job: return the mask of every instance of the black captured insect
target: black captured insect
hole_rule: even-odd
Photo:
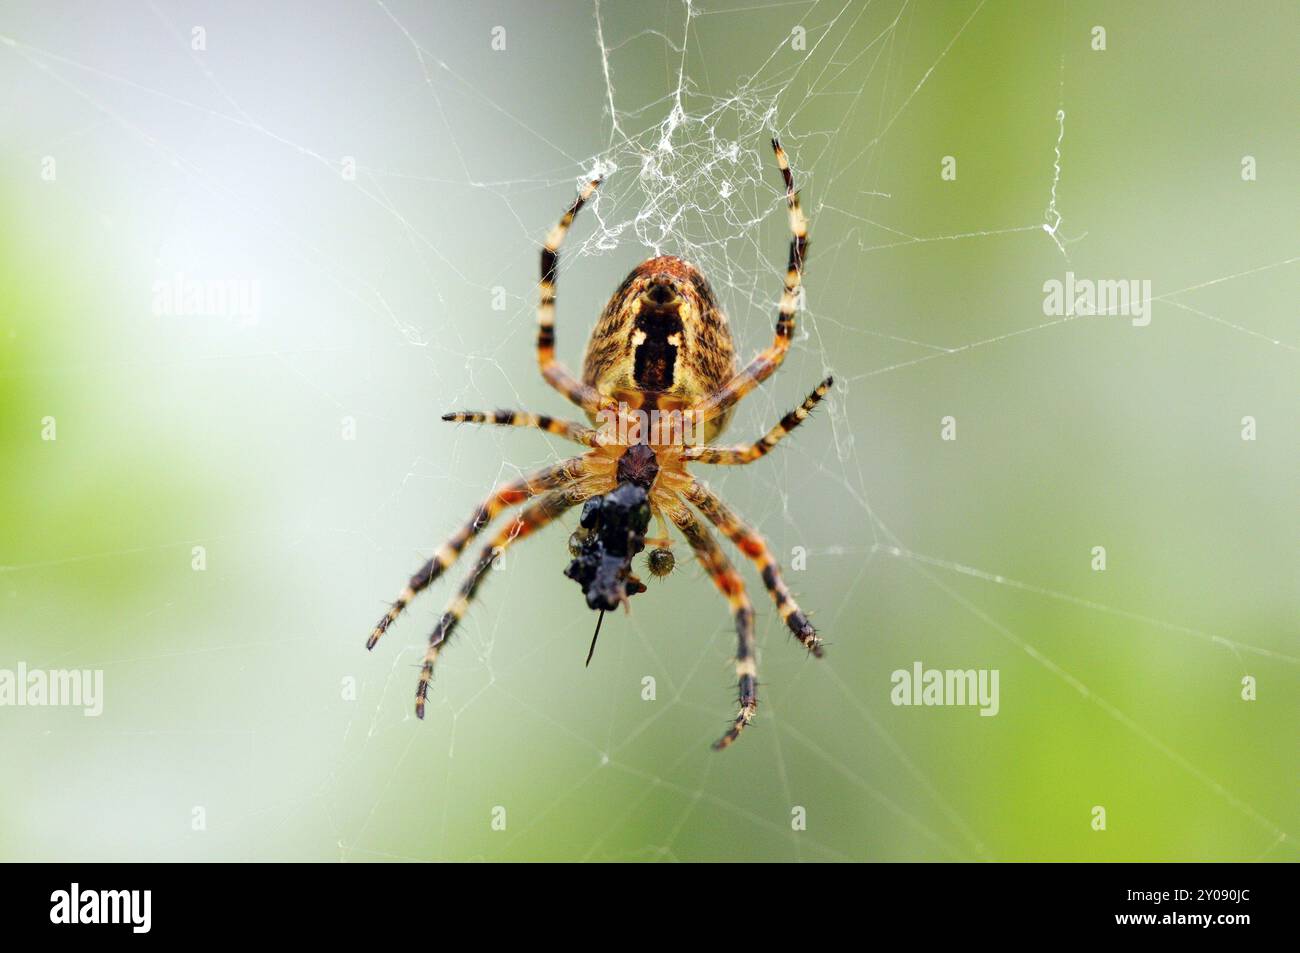
[[[587,605],[594,610],[614,609],[628,597],[644,590],[644,585],[630,572],[631,560],[643,550],[651,513],[646,490],[626,482],[607,495],[590,499],[583,505],[579,524],[586,532],[580,541],[577,554],[565,571],[565,575],[578,582],[583,589]]]
[[[619,462],[617,471],[618,485],[609,493],[589,499],[583,506],[579,521],[574,557],[564,574],[580,584],[590,609],[603,611],[613,609],[633,595],[645,591],[645,586],[631,571],[632,560],[644,549],[645,539],[651,516],[649,490],[659,470],[654,452],[648,445],[632,446]]]

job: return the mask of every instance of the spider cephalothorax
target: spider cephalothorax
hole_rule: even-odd
[[[537,351],[542,376],[601,428],[520,411],[458,412],[444,415],[443,420],[533,427],[586,446],[586,452],[500,485],[476,508],[470,519],[423,565],[371,633],[367,646],[371,649],[410,601],[452,565],[470,542],[507,507],[529,502],[481,551],[475,565],[430,635],[417,690],[416,713],[423,718],[434,663],[500,552],[582,503],[580,526],[571,537],[567,575],[581,585],[588,606],[604,614],[646,588],[632,571],[633,560],[648,545],[654,545],[646,564],[652,575],[665,576],[675,564],[666,523],[676,526],[731,607],[738,640],[736,659],[740,709],[715,749],[730,746],[753,717],[757,704],[753,610],[740,577],[698,512],[752,561],[791,634],[813,655],[822,655],[822,642],[790,594],[766,541],[686,469],[689,462],[739,466],[759,459],[808,416],[833,383],[829,377],[761,439],[749,445],[718,447],[708,445],[724,428],[736,403],[773,373],[784,358],[794,331],[796,304],[807,247],[807,228],[785,154],[775,139],[772,143],[783,178],[792,238],[773,342],[738,371],[728,322],[703,274],[679,257],[663,256],[645,261],[627,277],[605,307],[588,343],[581,381],[555,359],[554,311],[559,246],[580,209],[596,190],[600,180],[588,181],[546,241],[542,249]],[[672,426],[646,425],[647,413],[671,415]],[[659,521],[660,536],[647,537],[652,517]]]

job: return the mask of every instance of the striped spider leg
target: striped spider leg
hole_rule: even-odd
[[[577,214],[595,192],[601,181],[597,178],[587,182],[569,208],[547,237],[542,248],[539,290],[537,352],[538,365],[544,379],[569,400],[590,414],[611,406],[610,401],[591,384],[579,381],[555,356],[555,302],[560,247]]]
[[[366,648],[372,650],[389,627],[416,596],[435,581],[454,564],[470,541],[504,510],[520,503],[541,492],[576,480],[583,472],[583,457],[579,455],[498,485],[479,505],[466,523],[441,545],[409,581],[390,608],[374,627],[366,643]]]
[[[779,567],[764,538],[735,514],[712,490],[698,480],[692,479],[683,495],[746,556],[753,562],[783,621],[796,639],[815,657],[823,656],[822,641],[792,596],[781,575]]]
[[[812,411],[825,397],[833,383],[833,377],[827,377],[808,396],[800,406],[783,417],[780,422],[761,438],[751,444],[728,447],[701,446],[689,447],[683,451],[683,460],[718,465],[743,465],[754,462],[767,454],[786,436],[810,416]]]
[[[739,710],[731,727],[713,746],[714,750],[722,750],[731,745],[753,718],[757,705],[757,671],[754,629],[754,614],[743,581],[713,535],[686,506],[679,503],[669,508],[671,518],[691,546],[697,558],[719,591],[727,598],[734,620],[738,642],[735,663],[738,685]]]
[[[723,387],[697,406],[696,410],[705,420],[720,416],[774,373],[784,361],[793,335],[808,246],[808,225],[802,210],[787,157],[778,140],[774,138],[772,144],[784,182],[791,238],[787,266],[773,342],[757,355]]]
[[[493,412],[461,411],[444,414],[441,419],[448,422],[498,425],[540,430],[569,440],[589,448],[601,445],[600,433],[596,430],[580,423],[524,411],[498,410]]]
[[[423,719],[429,684],[432,678],[435,661],[469,607],[481,583],[507,548],[543,528],[565,512],[591,495],[577,483],[548,491],[529,504],[482,549],[474,566],[465,578],[455,596],[451,599],[430,636],[420,673],[416,699],[416,716]]]

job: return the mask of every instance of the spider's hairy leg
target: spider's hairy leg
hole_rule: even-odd
[[[455,597],[450,601],[431,635],[422,666],[416,698],[416,716],[423,719],[429,684],[436,659],[467,610],[481,583],[500,555],[512,544],[527,537],[548,524],[590,494],[575,486],[552,489],[527,506],[481,550],[475,565],[463,582]]]
[[[780,573],[779,568],[764,538],[739,518],[714,492],[693,478],[685,492],[686,498],[754,563],[783,620],[794,636],[813,656],[822,657],[822,642],[814,628],[793,598]]]
[[[384,633],[416,595],[440,577],[457,559],[468,543],[505,509],[523,502],[536,494],[574,480],[582,473],[584,456],[577,456],[498,485],[477,507],[469,520],[440,547],[412,577],[391,607],[374,627],[367,641],[367,648],[372,650]]]
[[[800,406],[783,417],[780,422],[759,440],[749,445],[739,445],[731,447],[718,447],[704,446],[687,448],[682,455],[683,460],[722,465],[744,465],[759,459],[767,454],[776,444],[810,416],[813,409],[825,397],[833,383],[833,378],[827,377],[808,396]]]
[[[707,420],[719,416],[768,378],[783,362],[794,333],[799,291],[808,247],[808,229],[787,157],[778,140],[774,138],[772,144],[784,182],[791,235],[788,261],[773,342],[755,357],[720,390],[701,403],[697,408]]]
[[[536,429],[570,440],[589,448],[600,446],[600,435],[598,431],[583,424],[525,411],[497,410],[492,412],[462,411],[444,414],[441,419],[447,422],[500,425]]]
[[[735,663],[739,689],[739,710],[732,726],[713,746],[714,750],[722,750],[731,745],[753,718],[757,705],[756,689],[757,683],[753,609],[746,593],[743,581],[711,533],[683,503],[670,509],[670,515],[693,549],[698,560],[709,574],[715,585],[727,599],[734,619],[738,640]]]
[[[555,299],[560,246],[577,214],[601,183],[599,178],[586,182],[574,202],[546,238],[541,253],[541,274],[539,288],[537,352],[539,368],[545,381],[575,404],[593,415],[607,404],[595,388],[578,380],[555,356]]]

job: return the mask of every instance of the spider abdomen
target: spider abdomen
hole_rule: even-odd
[[[634,382],[645,392],[664,392],[670,390],[674,382],[677,354],[682,342],[683,324],[677,309],[670,302],[667,307],[643,308],[636,317],[633,337],[634,353]]]
[[[627,276],[605,307],[588,342],[582,379],[602,393],[635,408],[672,410],[688,407],[721,389],[736,374],[736,357],[728,323],[706,279],[694,266],[675,256],[661,256],[642,263]],[[711,439],[724,429],[729,414],[723,414],[705,424],[705,439]]]

